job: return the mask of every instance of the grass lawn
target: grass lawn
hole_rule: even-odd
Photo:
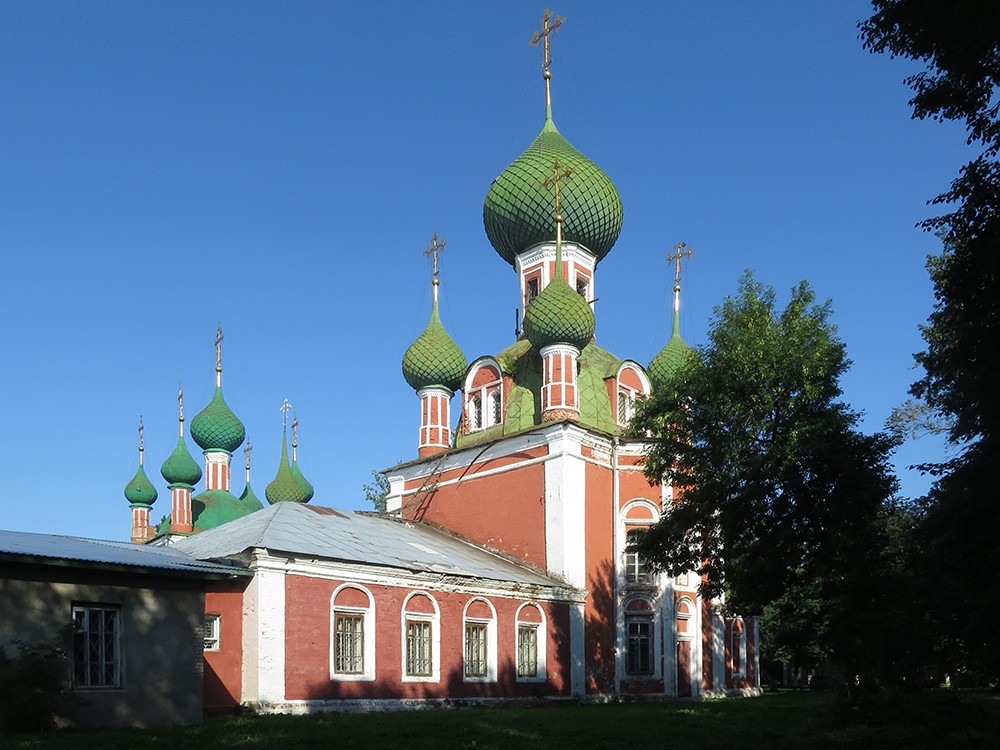
[[[628,747],[689,747],[701,750],[758,747],[768,750],[813,750],[817,748],[935,748],[979,750],[1000,747],[1000,693],[955,694],[943,691],[886,696],[867,710],[839,709],[833,692],[770,693],[760,698],[713,701],[501,709],[428,710],[411,712],[298,716],[250,716],[210,720],[197,727],[141,730],[74,730],[0,737],[3,750],[98,748],[105,750],[201,748],[208,750],[271,748],[341,750],[355,748],[386,750],[397,748],[508,750],[513,748],[591,750]]]

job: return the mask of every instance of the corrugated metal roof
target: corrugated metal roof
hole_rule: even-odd
[[[255,513],[176,542],[173,547],[201,559],[217,559],[238,554],[254,547],[297,555],[465,577],[472,577],[522,584],[569,588],[566,584],[428,526],[378,516],[293,503],[278,503]]]
[[[63,562],[88,563],[101,566],[122,566],[130,568],[150,568],[172,573],[239,574],[244,569],[232,565],[204,562],[170,547],[156,547],[125,542],[14,531],[0,530],[0,558],[32,558],[42,565]]]

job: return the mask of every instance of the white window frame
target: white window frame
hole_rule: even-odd
[[[747,656],[747,639],[746,624],[742,618],[735,618],[732,622],[730,629],[731,637],[730,636],[731,662],[732,674],[734,678],[746,676]],[[733,663],[735,656],[739,658],[740,670],[736,669]],[[736,628],[738,622],[742,628],[739,632]]]
[[[651,387],[647,376],[638,366],[630,362],[626,362],[619,369],[616,375],[616,403],[615,418],[619,427],[626,428],[635,416],[636,406],[639,400],[648,396]],[[622,383],[622,375],[628,369],[636,374],[642,386],[641,390]]]
[[[400,665],[401,681],[405,683],[435,683],[440,682],[440,609],[436,600],[428,591],[416,590],[409,593],[404,599],[401,609],[401,620]],[[409,621],[427,623],[430,625],[431,675],[412,675],[407,673],[407,626]],[[434,613],[407,612],[407,606],[410,600],[417,596],[423,596],[430,600],[433,606]]]
[[[654,575],[648,561],[637,552],[628,549],[630,535],[636,532],[645,531],[650,527],[646,524],[631,523],[627,525],[625,530],[624,577],[627,586],[649,586],[654,584]]]
[[[463,659],[462,673],[464,682],[497,682],[497,614],[494,606],[488,599],[477,597],[468,601],[463,608],[463,627],[462,631],[463,645],[462,653]],[[486,625],[486,636],[484,645],[486,650],[485,659],[485,675],[468,675],[466,665],[468,625]],[[477,603],[483,603],[489,608],[491,615],[490,619],[471,617],[467,616],[471,606]]]
[[[546,654],[547,636],[547,624],[545,612],[536,602],[524,602],[518,608],[515,614],[514,645],[514,652],[516,656],[516,682],[532,683],[545,682],[547,678]],[[530,628],[536,630],[536,667],[534,675],[521,675],[521,659],[519,633],[522,628]],[[533,608],[540,617],[540,622],[522,620],[522,612],[528,608]]]
[[[329,671],[331,681],[354,682],[369,682],[375,680],[376,670],[376,630],[374,598],[370,590],[359,584],[346,582],[335,589],[330,600],[330,626]],[[338,615],[362,616],[362,652],[363,668],[361,672],[339,672],[335,669],[337,664],[336,643],[336,621]],[[364,593],[369,604],[365,607],[336,605],[337,596],[346,589],[350,589]]]
[[[483,358],[472,365],[464,384],[464,401],[468,432],[474,432],[487,429],[503,422],[504,414],[504,401],[503,374],[498,362],[491,358]],[[480,371],[487,367],[496,371],[498,375],[496,379],[474,388],[472,385]],[[493,393],[499,394],[499,419],[494,416]],[[477,420],[473,404],[479,398],[479,417]]]
[[[76,604],[72,606],[73,639],[72,666],[72,684],[74,689],[92,690],[105,689],[120,689],[122,685],[122,640],[123,614],[120,604]],[[95,679],[92,676],[91,641],[94,637],[101,640],[97,644],[101,662],[112,667],[111,679],[106,679],[103,673]],[[105,617],[110,612],[113,616],[110,640],[106,640]],[[109,645],[112,653],[107,655]]]
[[[221,615],[214,613],[206,613],[204,617],[203,651],[208,652],[219,652],[221,644]]]

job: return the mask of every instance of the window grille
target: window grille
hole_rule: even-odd
[[[93,688],[121,687],[121,654],[120,647],[121,625],[121,612],[119,607],[97,606],[74,606],[72,611],[73,621],[73,680],[76,687]]]
[[[410,676],[430,676],[432,672],[431,633],[431,623],[427,621],[408,620],[406,624],[406,674]]]
[[[364,614],[342,614],[338,613],[335,617],[334,636],[334,672],[340,674],[364,674],[364,638],[363,634]]]

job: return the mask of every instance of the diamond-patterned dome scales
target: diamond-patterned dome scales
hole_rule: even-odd
[[[408,384],[416,390],[432,386],[440,386],[452,391],[457,389],[467,367],[467,361],[462,351],[445,330],[439,318],[438,304],[435,299],[430,320],[424,330],[405,352],[402,361],[402,372]]]
[[[217,386],[211,402],[192,419],[190,431],[192,439],[204,450],[222,450],[232,454],[242,443],[245,438],[245,429],[242,423],[227,405],[223,397],[221,387]]]
[[[544,186],[545,179],[551,175],[552,165],[556,160],[573,171],[572,176],[561,185],[561,196],[564,240],[583,246],[599,261],[610,251],[620,233],[623,214],[621,200],[613,183],[597,165],[577,150],[560,134],[550,119],[532,145],[496,178],[488,191],[484,205],[484,226],[491,243],[504,260],[512,264],[519,253],[539,243],[551,241],[555,234],[555,222],[552,210],[551,189]]]

